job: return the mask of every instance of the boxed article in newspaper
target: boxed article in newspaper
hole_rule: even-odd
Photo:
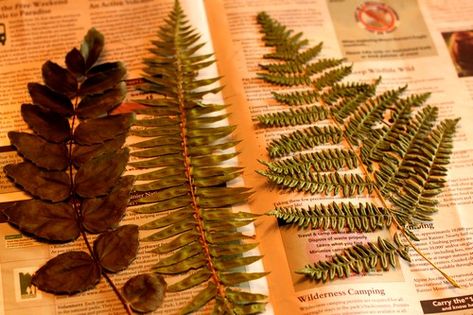
[[[452,10],[457,6],[451,2],[427,1],[302,1],[227,1],[207,0],[206,5],[220,72],[225,74],[223,80],[227,88],[224,93],[228,102],[240,106],[232,114],[233,121],[238,122],[242,153],[240,158],[245,166],[244,181],[256,190],[251,207],[254,212],[263,213],[277,206],[290,206],[301,207],[321,202],[320,198],[298,193],[284,194],[276,189],[268,187],[264,178],[254,172],[262,167],[256,159],[267,160],[266,145],[281,132],[277,128],[266,130],[258,127],[256,115],[274,111],[284,107],[271,100],[271,88],[257,77],[263,54],[268,53],[270,48],[264,47],[256,20],[257,12],[264,11],[297,33],[302,31],[312,46],[323,41],[322,55],[343,57],[353,64],[353,74],[349,78],[365,82],[381,77],[380,90],[408,85],[407,93],[432,92],[428,103],[439,107],[439,117],[444,118],[461,117],[460,126],[455,138],[453,158],[449,168],[448,184],[440,198],[439,212],[435,216],[434,221],[412,227],[421,240],[417,245],[437,265],[461,284],[462,289],[454,288],[420,256],[411,251],[412,263],[399,262],[396,270],[381,274],[377,273],[322,284],[309,281],[294,273],[305,265],[328,256],[347,245],[367,242],[373,235],[366,234],[322,232],[317,230],[288,229],[278,225],[275,219],[263,218],[257,225],[257,236],[261,243],[261,252],[268,253],[263,260],[266,269],[272,272],[268,276],[270,299],[277,314],[297,313],[304,314],[428,314],[455,311],[459,314],[471,314],[471,302],[473,270],[470,264],[472,252],[470,201],[472,156],[471,151],[472,131],[470,127],[472,101],[457,74],[444,39],[435,27],[431,14],[434,5],[438,16],[444,5]]]

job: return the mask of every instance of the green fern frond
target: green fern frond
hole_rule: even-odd
[[[373,189],[373,183],[368,179],[358,174],[342,174],[335,172],[327,174],[315,173],[303,173],[288,175],[281,174],[268,170],[258,170],[257,172],[261,175],[265,176],[269,181],[287,189],[306,192],[313,194],[318,193],[338,195],[341,192],[344,197],[354,196],[356,194],[360,194],[366,190],[369,194]]]
[[[306,85],[310,83],[310,77],[304,74],[285,74],[281,75],[281,74],[259,73],[257,74],[259,78],[265,80],[270,83],[282,86],[289,86]]]
[[[299,109],[291,109],[287,111],[280,112],[260,115],[256,117],[260,123],[268,127],[274,127],[291,126],[307,124],[313,123],[322,120],[326,119],[328,116],[328,112],[326,108],[319,106],[312,106],[308,107],[304,107]]]
[[[235,314],[236,309],[247,309],[264,310],[265,296],[241,291],[236,287],[241,283],[263,277],[266,273],[249,273],[244,271],[246,266],[260,259],[260,256],[247,256],[247,252],[258,245],[248,236],[243,234],[239,229],[253,222],[256,216],[243,212],[232,212],[232,206],[246,202],[252,191],[243,187],[226,187],[227,183],[242,174],[241,168],[221,165],[239,154],[234,149],[238,141],[232,140],[231,134],[236,128],[222,124],[229,116],[224,112],[226,105],[206,103],[202,99],[206,94],[218,92],[221,88],[213,85],[220,78],[199,78],[198,71],[214,63],[210,54],[198,54],[203,44],[199,42],[199,35],[191,26],[177,0],[172,11],[158,32],[158,39],[153,42],[152,57],[146,59],[145,82],[140,88],[144,92],[153,92],[152,99],[140,101],[144,108],[137,110],[138,120],[131,133],[144,139],[132,144],[134,161],[129,165],[142,170],[133,189],[144,196],[135,201],[134,212],[154,215],[155,219],[139,227],[148,233],[142,241],[161,243],[152,251],[161,256],[153,268],[153,272],[164,275],[169,283],[168,292],[184,291],[199,286],[198,292],[181,311],[182,315],[193,312],[210,303],[214,303],[214,309],[226,314]]]
[[[292,157],[282,160],[272,161],[274,162],[259,161],[273,172],[287,175],[308,172],[325,172],[343,169],[355,169],[358,165],[357,155],[352,152],[353,151],[337,149],[326,150],[302,154],[298,154]]]
[[[359,82],[341,82],[351,73],[351,66],[345,66],[340,59],[319,71],[317,64],[323,65],[325,59],[318,58],[322,44],[312,47],[291,44],[290,37],[277,32],[273,34],[273,30],[284,30],[283,34],[291,34],[286,28],[263,12],[258,15],[258,21],[266,38],[274,38],[270,45],[278,52],[282,51],[291,52],[291,59],[278,58],[271,68],[277,73],[277,69],[297,69],[297,74],[310,77],[311,83],[300,84],[278,89],[272,93],[275,100],[284,105],[296,106],[305,105],[317,106],[328,110],[322,127],[314,120],[309,127],[291,132],[283,131],[266,146],[271,162],[261,162],[267,169],[257,171],[272,183],[287,191],[301,191],[324,196],[330,194],[337,198],[355,196],[368,197],[380,205],[372,209],[383,209],[384,223],[374,217],[380,213],[362,214],[356,223],[351,223],[347,228],[365,231],[394,226],[408,239],[419,240],[405,226],[433,219],[432,215],[436,210],[436,198],[445,184],[446,169],[452,150],[452,140],[458,120],[445,120],[432,130],[437,118],[437,108],[424,105],[430,93],[415,94],[400,98],[408,86],[387,90],[380,94],[376,93],[381,77],[371,83]],[[378,245],[356,246],[345,254],[335,256],[331,262],[319,262],[301,272],[315,279],[324,281],[349,275],[350,271],[367,272],[375,268],[380,260],[382,269],[387,271],[389,261],[393,265],[397,255],[408,260],[407,250],[399,243],[400,251],[385,241],[379,240]],[[320,206],[313,211],[293,208],[278,208],[270,213],[287,222],[304,228],[343,229],[354,214]],[[289,114],[283,111],[261,115],[262,117],[281,120]],[[326,148],[327,144],[334,146],[341,152],[349,152],[350,158],[342,161],[332,148]],[[340,209],[350,208],[349,202],[341,200],[337,205]],[[358,172],[347,172],[346,167],[359,167]],[[293,119],[296,127],[307,121]],[[271,58],[274,54],[268,53],[264,58]],[[276,128],[286,125],[273,123]],[[310,70],[313,66],[318,69],[314,73]],[[376,192],[373,196],[368,196],[372,190]],[[262,68],[268,72],[271,67]],[[287,155],[293,155],[283,159]]]
[[[282,93],[272,92],[273,97],[279,102],[283,104],[290,105],[307,105],[319,100],[320,98],[320,94],[318,91],[310,90],[304,90],[302,91],[294,91],[286,93]]]
[[[371,203],[360,204],[357,206],[351,203],[344,203],[338,204],[334,202],[325,206],[324,204],[310,206],[306,209],[294,207],[278,207],[268,213],[268,215],[272,215],[281,220],[286,224],[296,225],[304,228],[319,229],[325,230],[330,229],[341,232],[347,229],[351,232],[370,232],[390,226],[392,223],[392,218],[391,213],[383,208],[380,208]]]
[[[343,253],[335,255],[330,261],[321,261],[305,267],[296,272],[306,276],[315,281],[320,281],[324,282],[338,278],[346,278],[350,276],[352,272],[357,274],[366,273],[375,270],[381,270],[386,271],[397,266],[397,257],[401,257],[406,260],[410,261],[408,253],[408,247],[398,247],[386,240],[379,238],[377,244],[370,242],[365,245],[356,245],[343,251]]]
[[[281,157],[289,154],[293,152],[297,152],[302,150],[315,148],[317,145],[330,143],[334,144],[339,143],[342,139],[342,130],[336,127],[330,126],[321,127],[313,126],[311,127],[296,131],[287,135],[284,135],[279,138],[274,140],[269,144],[267,149],[270,157]]]

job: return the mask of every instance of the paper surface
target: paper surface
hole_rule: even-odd
[[[284,194],[268,187],[264,178],[254,171],[262,168],[257,159],[267,159],[265,145],[278,133],[256,128],[255,115],[275,110],[269,87],[256,77],[262,55],[269,50],[263,45],[256,21],[256,13],[264,10],[290,28],[304,33],[311,45],[324,41],[323,55],[334,57],[344,57],[354,65],[350,80],[370,81],[382,76],[381,90],[407,85],[409,93],[433,92],[428,103],[440,107],[440,118],[461,117],[446,189],[440,197],[440,210],[434,222],[419,226],[415,233],[422,239],[418,246],[462,285],[464,289],[453,289],[415,253],[411,265],[401,262],[396,270],[322,284],[306,281],[292,271],[347,244],[364,241],[373,236],[353,233],[337,234],[328,232],[281,229],[273,218],[262,216],[255,223],[264,269],[271,272],[268,277],[270,303],[267,314],[434,314],[438,313],[471,314],[473,310],[473,216],[471,212],[473,189],[473,104],[473,62],[467,53],[473,52],[472,2],[465,0],[386,1],[310,0],[187,0],[181,2],[190,21],[203,34],[201,41],[210,43],[203,49],[216,52],[218,68],[207,68],[203,76],[222,75],[224,102],[232,105],[230,122],[237,125],[236,137],[241,139],[239,163],[245,167],[243,181],[255,191],[249,206],[250,211],[262,214],[278,205],[307,205],[319,200],[303,194]],[[142,61],[159,26],[172,8],[173,0],[29,1],[3,0],[0,6],[0,167],[20,160],[9,145],[6,131],[26,129],[19,112],[20,104],[31,102],[26,87],[27,82],[41,81],[41,66],[48,58],[62,65],[65,52],[79,44],[87,30],[93,26],[106,36],[105,60],[124,60],[128,70],[128,83],[134,97],[133,81],[141,77]],[[47,245],[36,242],[6,224],[0,224],[0,315],[43,314],[121,314],[122,308],[103,281],[95,290],[71,297],[56,297],[24,285],[29,276],[50,257],[68,249],[84,248],[84,244]],[[147,271],[155,258],[149,252],[154,245],[142,245],[139,256],[130,269],[113,277],[118,284],[124,283],[130,273]],[[0,172],[0,202],[6,202],[26,198]],[[193,292],[187,292],[181,295],[172,295],[155,314],[174,314]],[[265,293],[265,281],[250,284],[252,291]],[[125,222],[145,222],[150,218],[128,215]]]

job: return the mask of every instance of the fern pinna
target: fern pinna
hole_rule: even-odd
[[[329,229],[344,231],[370,232],[395,226],[405,237],[409,245],[418,238],[407,228],[432,218],[432,214],[436,212],[436,198],[445,184],[446,169],[452,149],[452,141],[458,119],[447,119],[436,124],[437,109],[430,106],[423,106],[429,95],[423,94],[402,97],[406,87],[375,93],[380,79],[367,83],[351,83],[344,80],[350,73],[351,68],[343,63],[343,59],[326,59],[318,57],[322,44],[307,48],[309,42],[263,12],[258,15],[257,20],[262,29],[264,43],[274,49],[263,57],[271,61],[260,66],[263,71],[257,75],[263,80],[279,87],[272,95],[280,106],[286,106],[287,110],[257,116],[260,125],[266,128],[284,128],[288,126],[297,126],[295,131],[285,133],[268,144],[267,150],[271,161],[262,161],[266,169],[257,171],[271,182],[287,190],[334,196],[350,197],[371,195],[374,203],[361,203],[357,205],[343,201],[327,205],[317,204],[305,209],[290,207],[278,207],[268,213],[287,223],[306,228]],[[379,239],[377,244],[370,243],[353,247],[327,261],[323,261],[307,266],[298,272],[318,281],[323,281],[346,277],[352,272],[366,272],[377,269],[386,270],[396,265],[395,255],[409,260],[408,247],[396,236],[394,244],[387,240]],[[327,145],[339,147],[335,149],[319,148]]]
[[[251,238],[241,233],[240,228],[253,222],[254,215],[243,212],[233,212],[231,206],[246,201],[250,193],[248,188],[240,187],[226,187],[227,182],[240,176],[242,168],[221,165],[238,154],[233,149],[237,142],[230,137],[235,126],[214,125],[226,119],[225,105],[208,104],[203,101],[204,95],[218,92],[221,88],[207,87],[219,78],[199,79],[198,72],[213,63],[212,55],[197,53],[203,44],[199,43],[199,35],[189,24],[177,0],[173,9],[158,32],[158,39],[153,42],[152,57],[145,60],[146,65],[144,83],[140,88],[144,93],[152,93],[153,98],[137,101],[144,106],[137,110],[138,119],[131,133],[145,140],[132,144],[134,161],[130,165],[142,170],[133,189],[144,196],[136,201],[142,205],[133,209],[138,213],[159,215],[157,219],[141,226],[141,230],[152,230],[143,241],[160,242],[154,251],[161,259],[152,267],[155,273],[165,275],[170,283],[167,293],[183,291],[198,286],[199,293],[181,310],[183,314],[195,311],[213,301],[214,314],[252,314],[263,310],[265,306],[264,296],[245,292],[238,288],[238,284],[262,277],[266,274],[242,272],[242,268],[260,259],[260,255],[242,255],[257,246],[257,243],[245,241]]]

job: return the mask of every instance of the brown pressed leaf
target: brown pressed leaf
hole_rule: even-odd
[[[80,52],[77,48],[72,48],[67,54],[65,58],[65,62],[67,67],[72,73],[79,74],[84,74],[85,72],[85,62],[84,58]]]
[[[101,271],[100,267],[89,254],[81,251],[72,251],[61,254],[50,260],[36,272],[33,276],[31,283],[43,291],[50,292],[57,294],[71,294],[81,292],[93,288],[100,281],[101,275]]]
[[[24,163],[6,165],[4,168],[5,173],[14,180],[15,183],[21,186],[32,195],[44,200],[55,202],[63,201],[69,197],[70,193],[70,179],[66,172],[58,171],[43,171],[30,162],[22,162]]]
[[[9,132],[8,135],[12,145],[28,160],[32,162],[39,167],[49,170],[53,170],[60,171],[65,169],[69,164],[68,151],[65,143],[51,143],[38,136],[31,134],[19,132]]]
[[[108,194],[125,169],[129,156],[129,151],[126,147],[116,153],[104,154],[96,158],[90,160],[83,164],[76,174],[75,177],[75,185],[74,189],[77,194],[85,198],[92,198]]]
[[[80,52],[85,60],[85,66],[86,70],[90,68],[98,59],[103,49],[104,45],[104,36],[94,28],[91,28],[85,36],[80,48]]]
[[[74,138],[78,144],[89,145],[101,143],[105,141],[110,140],[118,136],[127,132],[135,119],[135,113],[127,113],[125,114],[113,115],[94,119],[90,119],[80,123],[74,133]]]
[[[91,159],[100,156],[98,155],[106,154],[118,151],[122,147],[125,142],[126,134],[122,134],[111,140],[106,141],[102,144],[84,145],[75,145],[75,146],[72,152],[72,158],[74,165],[80,167],[84,163]]]
[[[4,214],[8,217],[9,222],[17,226],[22,231],[50,241],[71,241],[80,236],[80,230],[77,223],[75,211],[71,205],[67,203],[51,203],[33,199],[19,202],[4,210]]]
[[[43,64],[42,69],[43,80],[48,87],[53,90],[59,93],[72,97],[76,94],[78,84],[76,79],[74,75],[68,70],[51,61],[48,61]]]
[[[103,115],[107,114],[121,103],[125,97],[127,91],[125,82],[121,82],[114,88],[108,90],[101,94],[97,94],[91,95],[86,96],[81,100],[76,109],[76,113],[80,119],[96,118]]]
[[[130,194],[134,181],[134,176],[123,176],[115,186],[109,195],[103,198],[99,198],[85,199],[82,203],[81,208],[83,219],[83,225],[86,230],[91,233],[100,233],[117,227],[125,212],[130,198]]]
[[[102,233],[94,242],[94,252],[102,267],[109,272],[118,272],[127,268],[136,257],[138,252],[139,240],[138,225],[124,225],[112,231]]]
[[[38,83],[28,83],[28,88],[33,104],[39,105],[47,109],[57,113],[63,116],[67,117],[71,116],[74,112],[72,103],[69,98],[50,89],[46,86],[42,85]]]
[[[121,81],[122,81],[126,73],[126,70],[124,64],[120,62],[111,62],[98,65],[92,68],[87,74],[87,79],[84,81],[79,90],[79,95],[85,95],[101,93],[114,87]]]
[[[133,277],[126,282],[123,288],[123,294],[126,300],[130,303],[133,310],[144,313],[153,311],[160,307],[163,302],[167,285],[163,277],[159,275],[149,274],[142,274]]]
[[[23,118],[28,125],[34,132],[50,142],[60,143],[66,141],[70,136],[70,126],[66,118],[54,112],[44,110],[39,106],[28,104],[23,104],[21,107],[21,113]]]

